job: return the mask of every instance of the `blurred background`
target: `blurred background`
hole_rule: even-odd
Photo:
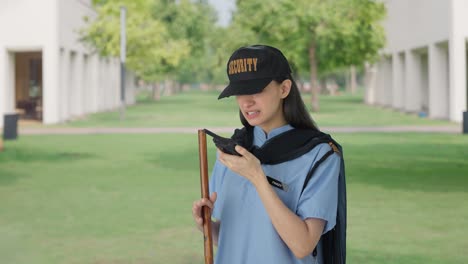
[[[468,31],[468,0],[340,0],[330,1],[308,0],[197,0],[24,0],[20,1],[0,0],[0,182],[0,263],[203,263],[203,236],[195,229],[191,215],[192,202],[200,196],[197,129],[206,128],[227,136],[240,126],[237,103],[231,98],[218,101],[217,96],[227,83],[226,63],[233,51],[244,45],[265,44],[278,47],[289,60],[306,105],[319,127],[343,145],[346,163],[348,190],[348,263],[467,263],[468,207],[468,83]],[[214,146],[209,142],[209,167],[215,162]]]

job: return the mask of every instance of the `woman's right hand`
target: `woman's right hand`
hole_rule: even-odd
[[[210,194],[210,199],[204,198],[194,201],[192,208],[192,215],[198,229],[203,232],[203,224],[202,207],[205,206],[209,207],[213,211],[215,200],[216,202],[217,194],[218,193],[214,192]]]

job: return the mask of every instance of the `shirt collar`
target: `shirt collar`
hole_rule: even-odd
[[[273,129],[267,134],[263,131],[261,127],[257,126],[254,127],[254,140],[253,144],[259,147],[260,147],[268,140],[280,134],[290,130],[294,128],[290,125],[289,124]]]

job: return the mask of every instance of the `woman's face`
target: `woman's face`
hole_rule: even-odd
[[[285,125],[286,123],[283,112],[282,105],[282,101],[289,93],[291,86],[291,80],[286,80],[281,83],[278,83],[274,81],[271,82],[259,93],[251,95],[240,95],[236,96],[236,100],[243,115],[250,125],[255,126],[260,126],[267,134],[273,129]]]

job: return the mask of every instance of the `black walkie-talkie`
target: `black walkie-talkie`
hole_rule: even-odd
[[[234,149],[237,144],[233,139],[229,138],[222,137],[207,129],[204,129],[205,133],[213,137],[213,141],[217,148],[218,148],[225,153],[232,155],[242,156]]]

